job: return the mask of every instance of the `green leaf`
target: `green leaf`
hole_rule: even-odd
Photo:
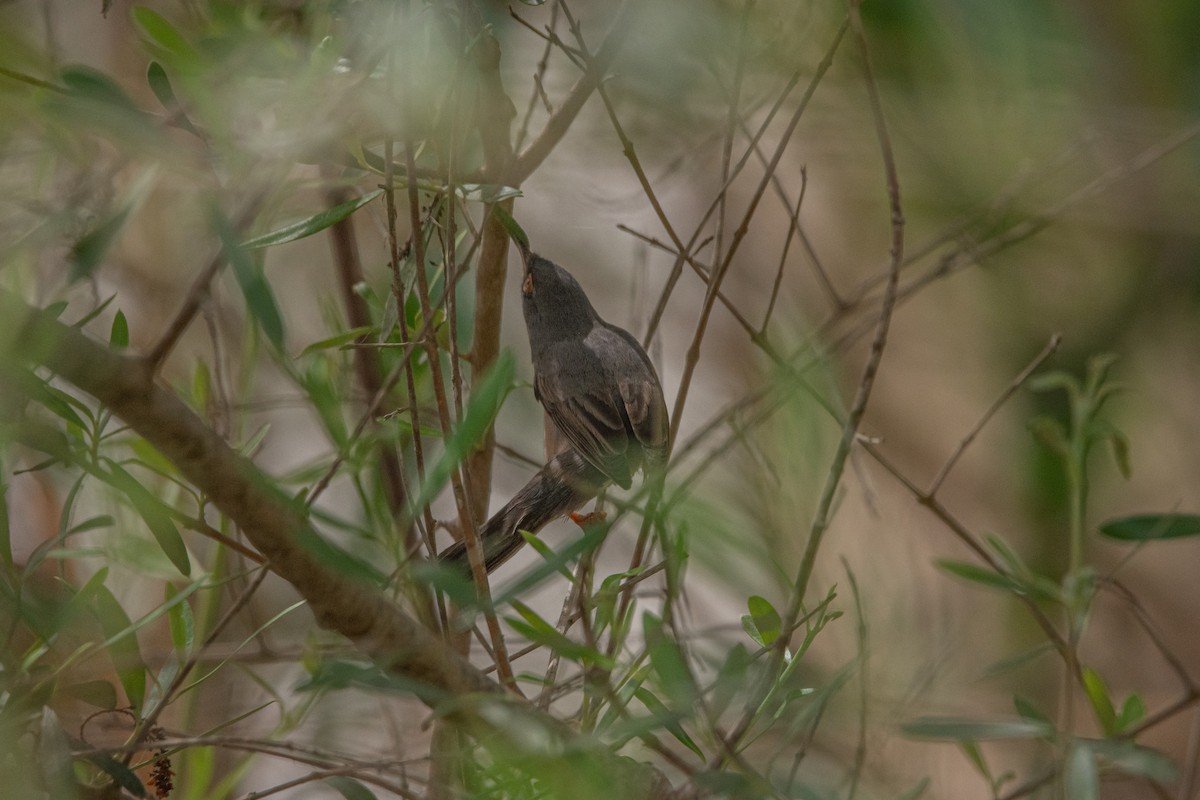
[[[413,514],[430,502],[445,485],[454,469],[483,439],[512,385],[515,368],[515,360],[510,350],[505,350],[488,371],[476,383],[467,402],[462,421],[446,440],[444,451],[429,471],[421,490],[409,503],[409,513]]]
[[[343,449],[349,444],[349,433],[344,416],[345,405],[334,383],[334,369],[329,358],[325,357],[313,360],[300,377],[300,381],[307,395],[309,404],[318,414],[327,433],[339,449]]]
[[[118,700],[114,686],[108,680],[93,680],[65,686],[60,690],[68,695],[100,708],[111,710],[117,708]]]
[[[245,299],[249,311],[277,351],[283,350],[284,326],[274,295],[266,279],[262,266],[255,261],[237,241],[237,234],[223,213],[214,206],[210,213],[211,222],[221,242],[223,250]]]
[[[528,250],[530,247],[528,236],[523,229],[507,211],[498,205],[492,206],[492,214],[494,215],[513,241],[517,243],[522,249]]]
[[[125,494],[134,508],[143,519],[166,556],[183,575],[190,575],[190,561],[186,547],[166,505],[145,488],[116,462],[108,460],[111,475],[110,480],[112,485]]]
[[[643,625],[650,662],[660,685],[671,701],[674,709],[689,713],[696,699],[696,687],[684,653],[657,616],[648,612],[643,615]]]
[[[1067,756],[1064,771],[1066,800],[1100,800],[1099,778],[1099,772],[1092,749],[1087,743],[1078,740],[1073,743]]]
[[[127,222],[133,207],[130,203],[91,229],[72,245],[70,258],[71,264],[67,280],[72,283],[90,276],[103,261],[117,237]]]
[[[1104,740],[1086,739],[1086,743],[1093,753],[1127,774],[1146,778],[1164,784],[1172,784],[1178,780],[1178,769],[1173,760],[1160,751],[1140,745],[1128,740]]]
[[[124,110],[141,113],[139,108],[117,83],[104,73],[93,68],[81,65],[72,65],[63,68],[60,72],[60,79],[70,92],[76,96],[100,102],[104,104],[119,107]]]
[[[78,426],[82,431],[89,428],[76,411],[75,400],[69,395],[28,373],[20,369],[9,374],[8,379],[19,381],[23,390],[29,394],[32,400],[44,406],[47,410],[71,424]]]
[[[547,561],[554,560],[556,555],[553,549],[539,538],[536,534],[523,530],[518,530],[520,534],[530,546],[534,550]],[[564,563],[558,571],[562,575],[569,581],[573,581],[574,577]]]
[[[172,606],[168,613],[168,619],[172,642],[179,657],[180,661],[185,661],[191,654],[194,644],[194,618],[190,604],[184,601]],[[170,601],[177,593],[176,589],[168,583],[165,588],[166,599]]]
[[[1140,696],[1136,693],[1132,693],[1126,699],[1122,706],[1118,719],[1118,729],[1123,732],[1127,730],[1139,722],[1145,717],[1146,709],[1144,702]]]
[[[137,709],[141,708],[145,698],[146,682],[146,673],[137,638],[132,632],[132,624],[127,614],[107,587],[100,584],[96,589],[92,605],[108,643],[108,649],[119,679],[125,691],[128,702]]]
[[[333,788],[347,800],[377,800],[376,795],[360,782],[345,776],[330,776],[323,779],[323,782]]]
[[[325,540],[315,529],[308,525],[303,525],[296,531],[296,542],[324,565],[351,578],[376,586],[382,586],[386,576],[373,564],[346,551]],[[297,508],[297,515],[302,512]]]
[[[778,639],[781,632],[782,622],[780,616],[769,601],[758,595],[749,596],[747,603],[750,614],[741,618],[743,628],[753,640],[763,647],[769,646]]]
[[[1104,733],[1111,736],[1118,732],[1117,718],[1107,685],[1096,671],[1088,666],[1082,669],[1082,677],[1083,687]]]
[[[157,61],[151,61],[147,69],[147,83],[164,109],[173,115],[174,122],[180,129],[185,130],[199,137],[201,136],[199,131],[182,111],[182,105],[178,99],[168,76],[163,67]]]
[[[192,382],[192,395],[195,408],[204,416],[208,413],[210,400],[212,395],[212,377],[206,362],[198,359],[193,373]]]
[[[967,740],[959,742],[959,744],[968,761],[983,778],[990,784],[994,785],[994,780],[991,769],[978,745],[975,741]]]
[[[1124,541],[1147,541],[1188,537],[1200,535],[1200,515],[1169,513],[1167,514],[1147,514],[1124,517],[1107,521],[1099,526],[1100,532],[1107,537]]]
[[[1069,446],[1066,432],[1061,423],[1051,418],[1042,416],[1031,420],[1028,427],[1037,440],[1052,452],[1060,456],[1066,456],[1069,452]]]
[[[196,60],[197,54],[194,48],[173,25],[157,12],[145,7],[139,6],[133,9],[132,14],[133,20],[150,42],[158,46],[163,50],[186,63]]]
[[[552,560],[546,561],[524,573],[499,593],[493,595],[493,603],[496,608],[503,607],[515,598],[526,596],[529,590],[560,570],[566,564],[571,563],[585,554],[593,551],[601,545],[608,533],[608,526],[600,525],[585,529],[583,536],[560,548]]]
[[[420,698],[438,702],[446,699],[445,692],[416,679],[406,677],[394,672],[386,672],[376,665],[342,660],[328,659],[320,662],[311,670],[310,677],[295,687],[297,691],[305,692],[334,689],[353,688],[402,694],[414,694]]]
[[[178,99],[170,82],[169,78],[161,64],[156,61],[151,61],[147,68],[147,83],[165,111],[176,111],[179,106]]]
[[[312,353],[331,348],[339,348],[355,342],[373,329],[371,326],[360,326],[312,343],[303,349],[299,355],[301,358]]]
[[[603,665],[608,669],[612,669],[612,661],[591,646],[573,641],[564,635],[525,604],[514,600],[511,605],[524,619],[507,618],[508,623],[523,636],[533,642],[546,646],[563,657],[587,665]]]
[[[123,349],[127,347],[129,342],[129,334],[128,323],[126,318],[122,311],[118,310],[115,316],[111,327],[110,336],[110,346],[116,349]]]
[[[1073,397],[1081,390],[1078,382],[1071,374],[1061,371],[1052,371],[1037,375],[1031,378],[1028,385],[1031,390],[1037,392],[1046,392],[1059,389],[1063,390]]]
[[[1019,739],[1039,739],[1051,737],[1055,731],[1051,725],[1035,720],[978,720],[950,717],[924,716],[902,724],[901,729],[906,735],[916,738],[955,741],[977,741]]]
[[[705,759],[705,754],[680,724],[679,715],[670,711],[655,695],[643,686],[635,690],[635,695],[655,717],[659,718],[666,729],[682,744],[687,747],[701,759]]]
[[[468,183],[458,186],[459,194],[465,198],[476,198],[485,204],[497,204],[508,199],[522,197],[524,193],[518,188],[502,184],[486,183],[482,184],[476,183]]]
[[[990,664],[984,671],[984,675],[990,677],[999,676],[1025,665],[1043,656],[1056,652],[1053,642],[1045,641],[1028,649]]]
[[[1130,445],[1127,437],[1114,430],[1107,438],[1115,465],[1124,479],[1129,480],[1132,474],[1130,451]]]
[[[89,754],[84,757],[103,772],[110,776],[115,784],[136,797],[146,797],[146,790],[134,771],[118,760],[110,756],[102,754]]]
[[[245,241],[241,246],[251,249],[267,247],[297,240],[324,230],[339,222],[378,197],[384,192],[381,188],[278,229]]]
[[[950,560],[939,560],[935,563],[939,568],[951,574],[977,584],[1006,591],[1020,591],[1021,587],[1017,581],[990,568],[969,563]]]
[[[1022,718],[1044,724],[1050,725],[1051,721],[1048,716],[1041,711],[1031,700],[1018,694],[1013,696],[1014,707],[1017,712]]]
[[[738,693],[746,688],[749,683],[747,679],[753,663],[751,655],[743,644],[737,643],[729,651],[714,680],[708,704],[709,710],[714,718],[719,718]]]

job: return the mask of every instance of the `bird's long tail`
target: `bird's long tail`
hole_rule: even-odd
[[[575,510],[598,493],[607,482],[603,474],[587,462],[573,449],[567,449],[553,457],[507,504],[488,520],[480,531],[480,536],[486,570],[490,573],[514,554],[526,542],[520,531],[536,532],[551,521]],[[460,541],[439,553],[438,562],[459,570],[467,577],[471,574],[465,543]]]

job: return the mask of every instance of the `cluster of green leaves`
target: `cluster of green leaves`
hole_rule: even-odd
[[[1135,692],[1117,702],[1097,667],[1079,663],[1078,644],[1088,629],[1095,601],[1106,580],[1086,558],[1088,538],[1095,534],[1086,523],[1090,455],[1095,445],[1109,443],[1114,463],[1122,476],[1130,476],[1129,444],[1126,438],[1101,411],[1120,387],[1110,379],[1113,356],[1093,357],[1082,381],[1069,373],[1057,371],[1034,377],[1030,387],[1037,392],[1063,391],[1068,399],[1066,420],[1040,416],[1030,424],[1035,437],[1057,458],[1066,478],[1070,514],[1068,570],[1059,578],[1037,573],[1002,537],[990,535],[984,540],[991,557],[989,565],[946,560],[937,563],[948,573],[976,585],[1026,599],[1042,609],[1063,615],[1065,633],[1058,642],[1048,640],[997,665],[993,673],[1005,672],[1057,652],[1070,676],[1070,692],[1079,692],[1088,702],[1098,736],[1083,735],[1068,721],[1057,721],[1031,699],[1019,693],[1012,698],[1017,719],[921,717],[904,724],[905,732],[914,737],[957,742],[995,798],[1018,777],[1012,772],[995,773],[979,743],[987,741],[1027,741],[1041,744],[1056,765],[1056,773],[1070,800],[1099,800],[1103,766],[1123,775],[1168,785],[1178,777],[1175,765],[1164,753],[1136,742],[1148,714],[1143,698]],[[1109,520],[1096,527],[1099,534],[1114,540],[1144,544],[1172,538],[1200,535],[1200,516],[1159,512]]]
[[[431,374],[425,353],[402,344],[401,320],[409,336],[426,328],[415,293],[408,291],[400,308],[387,285],[354,287],[367,302],[371,324],[346,331],[342,312],[327,307],[331,335],[290,352],[294,345],[265,258],[270,249],[312,236],[383,200],[380,188],[250,237],[232,211],[237,193],[214,189],[204,167],[195,174],[195,142],[220,172],[261,176],[273,167],[249,168],[255,156],[241,147],[221,92],[232,53],[242,60],[233,81],[253,82],[257,69],[295,79],[279,85],[302,91],[305,81],[329,74],[334,58],[331,48],[282,48],[268,21],[233,4],[214,3],[204,36],[186,32],[149,7],[131,11],[148,62],[145,83],[162,108],[147,109],[132,98],[140,93],[102,70],[70,64],[43,80],[25,76],[29,128],[54,130],[40,154],[52,165],[75,158],[87,170],[89,152],[113,153],[135,178],[67,228],[67,264],[59,300],[44,311],[92,331],[103,314],[112,316],[109,344],[115,351],[130,346],[130,323],[116,294],[91,304],[79,288],[98,281],[116,247],[163,177],[196,181],[203,207],[199,223],[205,248],[226,263],[250,323],[235,362],[199,359],[178,392],[202,417],[220,421],[230,443],[251,458],[271,436],[269,423],[253,426],[235,403],[254,394],[259,366],[267,360],[316,418],[328,442],[312,460],[277,478],[302,501],[335,462],[338,479],[353,487],[362,513],[344,517],[318,505],[308,510],[327,541],[314,542],[331,566],[368,573],[379,581],[405,559],[399,526],[382,498],[379,449],[410,451],[414,416],[405,411],[358,430],[349,416],[361,395],[354,368],[354,349],[362,342],[376,350],[381,373],[393,373],[407,356],[420,408],[429,406]],[[196,667],[230,592],[245,588],[246,568],[224,544],[237,533],[160,455],[101,408],[26,363],[37,342],[20,341],[4,326],[2,356],[8,383],[0,421],[0,456],[7,490],[13,469],[64,487],[55,529],[18,563],[7,508],[0,508],[0,735],[7,761],[0,769],[16,796],[37,796],[39,788],[60,787],[54,797],[74,797],[78,785],[115,784],[136,797],[149,795],[130,757],[91,753],[87,727],[63,731],[54,711],[122,716],[138,731],[168,704],[183,722],[194,719],[212,675],[233,676],[228,658]],[[505,355],[486,376],[477,376],[460,423],[444,437],[409,514],[441,492],[451,471],[482,438],[513,383],[513,360]],[[214,771],[214,749],[200,746],[175,755],[179,797],[228,797],[256,757],[243,753],[219,776]],[[208,734],[274,706],[279,715],[270,736],[284,736],[302,723],[321,692],[300,696],[278,690],[252,667],[236,668],[271,697],[264,705],[235,711]],[[298,607],[291,604],[235,643],[235,651],[251,644]],[[448,282],[445,263],[428,270],[433,303],[440,310]],[[161,581],[164,598],[145,612],[135,590]],[[165,655],[139,642],[157,636],[166,624],[173,650]],[[363,784],[339,777],[336,788],[348,796],[362,796]],[[441,310],[428,326],[445,343],[447,323]],[[462,188],[456,200],[496,192],[493,186]],[[436,443],[444,432],[425,420],[420,434]],[[426,251],[437,254],[436,226],[428,225]],[[417,267],[410,259],[400,267],[410,287]],[[362,165],[368,174],[383,172],[377,156]],[[176,147],[171,127],[195,138]],[[42,777],[26,773],[29,760],[43,766]],[[260,52],[293,64],[268,66]],[[314,675],[320,674],[322,658],[305,662]],[[29,236],[21,247],[47,244]],[[157,332],[134,331],[145,342]],[[70,750],[89,753],[73,760]]]

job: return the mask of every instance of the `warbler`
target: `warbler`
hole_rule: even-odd
[[[523,308],[533,364],[535,398],[545,407],[547,465],[480,529],[486,569],[490,572],[514,554],[525,541],[519,531],[536,531],[554,518],[572,512],[611,482],[628,490],[638,469],[653,470],[664,466],[669,453],[669,418],[660,381],[644,348],[630,333],[600,318],[578,281],[562,267],[517,243],[524,264],[522,284]],[[443,551],[438,560],[469,573],[465,544],[461,541]]]

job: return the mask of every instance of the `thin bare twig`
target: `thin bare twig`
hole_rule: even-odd
[[[701,347],[717,293],[742,242],[747,234],[758,205],[778,166],[797,126],[817,88],[843,35],[846,28],[842,25],[826,57],[815,73],[783,133],[772,157],[745,211],[728,249],[723,255],[714,269],[691,343],[685,357],[684,368],[671,418],[671,440],[677,435],[694,373],[699,361]]]
[[[801,562],[793,582],[791,599],[784,620],[785,629],[792,629],[803,612],[804,600],[824,535],[829,526],[834,499],[851,449],[857,438],[859,428],[869,400],[886,345],[896,298],[900,266],[903,260],[904,224],[898,176],[890,138],[871,64],[871,60],[857,0],[851,0],[850,22],[859,46],[863,71],[883,163],[890,215],[891,237],[890,264],[882,302],[868,356],[818,503]],[[757,715],[763,689],[756,693],[759,702],[752,699],[730,738],[736,748]],[[790,636],[781,636],[773,645],[769,674],[776,672],[783,659]]]
[[[146,736],[156,725],[159,717],[181,689],[195,667],[202,661],[206,650],[235,618],[249,602],[260,587],[269,573],[268,567],[259,567],[257,575],[232,603],[205,638],[203,644],[192,653],[176,673],[169,685],[163,692],[159,701],[143,716],[125,745],[130,748],[147,745]],[[124,761],[126,765],[130,763],[137,750],[131,749],[126,754]]]
[[[587,61],[587,68],[551,117],[537,138],[522,152],[517,156],[507,176],[510,185],[518,186],[541,165],[565,134],[592,92],[600,86],[606,72],[623,43],[633,20],[636,4],[623,0],[601,45]]]
[[[985,412],[969,432],[961,440],[952,454],[944,463],[924,494],[928,497],[935,496],[950,472],[966,450],[994,415],[1025,383],[1032,375],[1060,346],[1062,335],[1055,332],[1043,349],[1010,383]]]
[[[211,283],[227,260],[223,248],[218,247],[217,251],[196,278],[189,289],[182,306],[155,345],[146,356],[146,361],[156,373],[196,315],[209,292]],[[240,237],[258,214],[263,197],[261,193],[252,198],[232,223],[232,228]]]
[[[354,232],[353,217],[346,217],[333,225],[329,230],[331,244],[339,278],[338,283],[348,323],[352,329],[370,326],[370,313],[365,300],[354,288],[364,280],[362,264]],[[395,449],[389,446],[381,446],[379,453],[381,481],[392,520],[398,522],[402,519],[407,493],[403,472]],[[355,348],[352,352],[359,384],[368,397],[377,397],[384,385],[379,353],[371,348]],[[410,523],[402,535],[408,552],[415,552],[418,544],[416,528]],[[327,192],[328,203],[333,207],[349,199],[344,191],[332,189]],[[398,370],[394,379],[387,382],[392,385],[399,376]],[[367,341],[366,334],[359,341]]]
[[[501,681],[513,691],[517,691],[515,680],[508,662],[502,633],[491,606],[489,590],[472,507],[462,475],[457,467],[450,470],[450,483],[459,516],[460,528],[465,532],[471,564],[492,642]],[[426,269],[425,245],[421,222],[418,188],[415,182],[407,181],[409,220],[412,229],[413,257],[416,263],[416,288],[423,316],[428,320],[434,317]],[[431,381],[442,429],[447,432],[454,426],[446,394],[437,340],[427,332],[422,339],[431,373]],[[405,160],[410,172],[415,165],[415,147],[410,137],[405,143]],[[403,308],[403,297],[397,297],[398,308]]]
[[[792,75],[767,114],[741,157],[731,171],[729,178],[720,189],[697,225],[694,233],[687,245],[679,248],[682,254],[691,253],[718,204],[721,194],[727,191],[751,157],[758,142],[770,126],[779,110],[799,82],[803,71],[797,70]],[[664,313],[667,304],[682,271],[682,260],[677,259],[672,268],[643,338],[643,344],[648,343],[653,337]],[[848,26],[848,20],[844,20],[835,35],[834,40],[818,64],[809,82],[809,86],[800,106],[806,106],[812,93],[832,64],[834,56],[840,45]],[[768,174],[774,171],[767,169]]]

